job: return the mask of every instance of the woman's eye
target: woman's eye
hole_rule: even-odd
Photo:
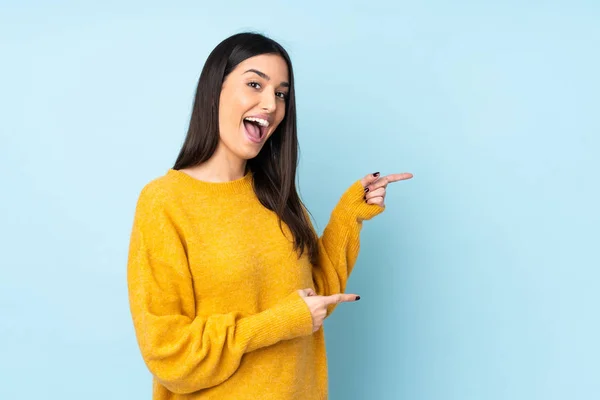
[[[253,81],[252,82],[248,82],[247,85],[253,88],[257,89],[261,89],[261,87],[260,83]],[[284,92],[276,92],[276,96],[282,99],[282,100],[286,100],[288,98],[288,94]]]

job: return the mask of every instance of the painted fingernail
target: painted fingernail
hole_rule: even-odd
[[[364,190],[365,193],[369,191],[369,189],[367,186]]]
[[[355,301],[361,300],[360,299],[361,297],[360,296],[356,296],[356,300]]]
[[[379,176],[380,172],[377,172],[373,173],[373,176],[375,177]]]

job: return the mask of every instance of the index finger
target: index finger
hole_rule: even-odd
[[[407,180],[412,178],[414,174],[408,173],[399,173],[395,174],[392,174],[384,176],[379,179],[375,182],[370,185],[371,190],[381,187],[386,187],[390,183],[399,181],[403,180]]]
[[[343,294],[339,293],[341,294],[336,294],[328,296],[325,296],[325,303],[328,305],[334,304],[338,304],[344,302],[354,302],[360,297],[354,294]]]
[[[387,179],[389,183],[398,181],[403,180],[411,179],[413,176],[413,174],[409,173],[399,173],[397,174],[391,174],[386,176]]]

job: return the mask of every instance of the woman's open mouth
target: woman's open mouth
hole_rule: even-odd
[[[245,128],[246,134],[251,141],[255,143],[261,143],[266,136],[267,130],[270,123],[266,120],[261,118],[251,117],[246,117],[243,122]]]

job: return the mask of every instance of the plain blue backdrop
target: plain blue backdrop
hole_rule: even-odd
[[[361,302],[340,307],[325,323],[329,358],[331,399],[453,399],[600,399],[600,178],[600,3],[592,1],[418,2],[374,1],[160,2],[2,1],[0,8],[0,169],[1,182],[0,265],[0,399],[150,399],[152,382],[138,352],[129,312],[125,278],[128,242],[136,199],[142,186],[171,167],[185,135],[198,76],[209,52],[225,37],[248,29],[265,33],[287,47],[295,66],[301,157],[298,184],[320,232],[340,195],[352,182],[370,172],[413,172],[414,178],[389,188],[386,212],[364,224],[362,250],[347,291],[362,295]]]

